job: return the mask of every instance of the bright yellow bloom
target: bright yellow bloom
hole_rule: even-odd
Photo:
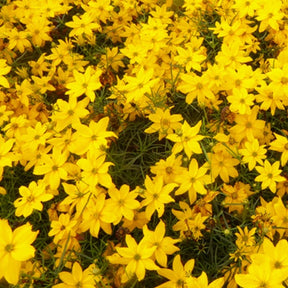
[[[206,174],[208,169],[202,166],[199,169],[197,160],[193,158],[190,163],[189,166],[188,171],[184,172],[177,177],[175,178],[177,183],[180,183],[180,186],[178,190],[176,190],[175,195],[180,195],[188,191],[189,199],[191,204],[195,202],[197,198],[197,193],[203,195],[207,193],[207,189],[203,186],[211,183],[211,178],[210,176]]]
[[[263,165],[263,159],[267,158],[266,157],[266,152],[265,145],[261,145],[260,147],[258,140],[257,139],[253,139],[251,142],[247,141],[245,143],[245,148],[241,149],[239,149],[240,154],[243,156],[242,160],[244,163],[248,163],[248,167],[250,171],[253,170],[256,165],[256,162],[261,165]]]
[[[156,209],[157,213],[158,211],[158,217],[161,217],[163,215],[164,211],[165,204],[172,202],[174,202],[174,199],[169,195],[172,191],[172,190],[178,185],[174,183],[170,183],[166,185],[164,185],[163,177],[162,176],[156,177],[152,181],[148,175],[146,175],[145,181],[145,185],[146,189],[144,193],[144,195],[145,199],[141,202],[141,207],[147,206],[145,212],[146,212],[146,216],[149,220]]]
[[[111,177],[108,172],[109,166],[113,165],[113,163],[109,162],[105,162],[106,154],[102,152],[98,151],[99,152],[95,152],[95,150],[89,150],[87,153],[87,159],[83,158],[82,158],[77,161],[77,165],[81,168],[82,171],[81,174],[83,178],[82,179],[84,182],[92,187],[94,187],[99,184],[107,188],[111,187],[112,183],[112,181]]]
[[[6,141],[0,134],[0,180],[1,182],[3,172],[5,166],[12,166],[12,159],[13,161],[12,152],[10,152],[10,151],[14,144],[14,139],[9,139]]]
[[[125,269],[124,280],[123,277],[121,281],[130,279],[135,273],[138,280],[139,281],[143,280],[145,276],[145,269],[152,270],[157,270],[159,267],[155,264],[151,258],[156,248],[157,247],[149,247],[143,238],[138,245],[131,235],[126,235],[126,241],[127,247],[116,247],[117,253],[111,256],[107,257],[110,263],[115,264],[122,264],[127,265]]]
[[[187,281],[188,287],[195,288],[222,288],[224,284],[224,277],[219,278],[208,284],[208,279],[207,274],[203,271],[199,277],[197,278],[193,277],[189,277],[189,278]]]
[[[274,203],[273,202],[273,207],[275,212],[273,216],[271,217],[275,226],[273,227],[279,234],[281,239],[282,237],[283,239],[283,235],[287,236],[288,222],[288,210],[285,206],[281,198],[278,198],[274,197],[278,200]]]
[[[67,172],[65,168],[66,160],[67,162],[68,154],[66,153],[61,153],[61,151],[57,150],[53,150],[52,156],[51,154],[45,154],[43,155],[40,163],[34,167],[34,171],[32,172],[36,175],[44,175],[43,179],[47,185],[50,185],[51,189],[56,189],[59,187],[61,178],[62,179],[67,179]]]
[[[4,277],[7,281],[9,283],[16,285],[18,281],[22,262],[28,260],[34,256],[35,252],[35,248],[31,245],[35,240],[39,231],[33,233],[31,224],[27,224],[17,227],[13,232],[8,222],[9,221],[0,219],[0,278]]]
[[[202,223],[209,217],[207,216],[201,216],[201,213],[199,213],[195,211],[193,211],[187,203],[181,201],[180,200],[179,205],[182,210],[183,211],[180,211],[172,209],[172,213],[176,216],[179,221],[172,227],[174,231],[180,231],[182,237],[192,237],[196,240],[198,240],[202,235],[201,230],[206,228],[204,227],[207,227]]]
[[[247,200],[250,195],[250,185],[248,184],[244,184],[241,182],[236,182],[234,186],[224,184],[221,190],[226,197],[222,203],[223,206],[228,206],[229,208],[229,212],[236,211],[240,213],[242,213],[244,206],[245,203],[247,203]]]
[[[213,148],[213,152],[215,153],[209,153],[208,155],[210,159],[211,167],[210,167],[212,178],[214,179],[219,175],[222,180],[226,183],[230,182],[229,181],[229,177],[236,177],[238,176],[238,172],[234,166],[237,166],[239,163],[238,159],[233,158],[233,157],[230,152],[227,151],[224,146],[220,143],[217,143]]]
[[[275,137],[276,135],[276,140],[272,141],[270,144],[270,150],[276,151],[281,153],[281,165],[283,168],[286,164],[288,160],[288,141],[287,137],[274,133]]]
[[[72,273],[66,272],[60,272],[59,274],[59,278],[64,282],[59,284],[51,286],[54,288],[94,288],[95,286],[95,281],[93,273],[93,269],[95,268],[95,264],[90,265],[88,268],[83,271],[79,263],[75,262],[73,265],[72,269]]]
[[[113,137],[117,138],[117,135],[111,131],[107,131],[107,127],[109,122],[109,117],[104,117],[97,122],[91,121],[89,122],[89,126],[80,124],[76,126],[77,131],[73,135],[72,140],[74,140],[71,146],[71,151],[76,154],[81,155],[88,151],[100,152],[104,150],[108,147],[108,138]]]
[[[67,94],[77,98],[78,97],[84,94],[93,102],[95,99],[95,90],[99,89],[102,85],[100,82],[99,78],[102,72],[102,71],[98,69],[96,70],[94,69],[90,66],[89,65],[84,74],[81,73],[76,70],[73,70],[74,80],[76,82],[68,83],[65,87],[69,90],[65,93]]]
[[[126,219],[131,220],[133,220],[134,216],[134,211],[140,207],[140,203],[135,199],[138,195],[138,194],[132,191],[128,191],[131,189],[128,185],[125,184],[121,186],[119,190],[114,186],[110,187],[108,191],[108,193],[111,198],[106,200],[106,211],[109,215],[110,221],[115,225],[119,223],[122,219],[123,215]],[[117,211],[117,213],[114,212]]]
[[[9,30],[9,34],[7,31],[7,37],[9,40],[8,49],[14,49],[15,47],[21,52],[19,53],[24,53],[25,49],[32,51],[31,50],[31,44],[29,40],[28,39],[28,35],[27,31],[18,31],[18,30],[14,28]]]
[[[180,256],[179,254],[174,257],[172,268],[174,270],[163,268],[160,269],[156,272],[160,275],[170,280],[154,288],[179,288],[188,287],[187,285],[192,276],[192,271],[194,267],[195,260],[191,259],[184,264],[186,265],[182,265]]]
[[[245,114],[249,114],[251,110],[250,109],[250,108],[254,103],[255,96],[252,94],[248,94],[247,90],[245,89],[240,90],[234,89],[233,94],[227,97],[227,99],[231,104],[229,108],[234,113],[238,113],[242,115]]]
[[[89,114],[89,112],[86,108],[89,102],[89,98],[84,98],[83,100],[79,101],[74,97],[70,96],[68,102],[65,101],[59,98],[54,106],[53,116],[52,114],[51,119],[56,122],[56,126],[55,128],[57,132],[61,131],[65,128],[70,125],[74,128],[78,125],[76,124],[81,124],[80,120]]]
[[[179,129],[182,126],[179,122],[183,119],[181,115],[182,114],[170,114],[170,110],[168,109],[167,109],[163,111],[163,109],[157,108],[155,112],[150,114],[149,114],[148,118],[154,123],[143,132],[148,133],[154,133],[158,131],[159,133],[159,140],[163,139],[165,137],[169,134],[173,133],[173,130]]]
[[[242,115],[237,114],[235,118],[236,125],[235,125],[231,128],[230,129],[231,136],[237,140],[239,142],[244,139],[246,138],[250,141],[251,141],[255,138],[259,139],[262,138],[263,132],[265,125],[265,121],[257,119],[259,108],[258,106],[254,106],[251,110],[251,113]]]
[[[282,0],[276,0],[272,2],[268,0],[264,0],[266,1],[260,1],[260,3],[259,3],[261,6],[256,12],[257,17],[256,18],[259,22],[260,20],[259,32],[263,32],[265,30],[270,26],[272,28],[277,31],[279,30],[279,21],[281,24],[280,20],[286,15],[281,11],[282,4]]]
[[[177,156],[177,158],[175,154],[172,154],[165,160],[162,159],[153,166],[150,167],[152,173],[158,176],[163,176],[164,184],[173,183],[177,182],[175,180],[178,175],[182,175],[182,174],[186,169],[180,165],[182,165],[182,155]]]
[[[77,221],[75,220],[70,219],[70,215],[69,214],[65,214],[61,213],[58,219],[59,220],[53,220],[51,223],[51,229],[48,234],[49,237],[54,236],[53,242],[58,245],[59,241],[63,241],[65,243],[70,237],[74,237],[76,234],[76,229]]]
[[[15,215],[19,217],[20,216],[28,217],[28,216],[32,214],[34,209],[42,212],[43,206],[42,202],[44,202],[48,201],[53,198],[53,195],[46,192],[46,185],[42,182],[38,182],[32,181],[29,185],[28,187],[22,186],[21,185],[19,189],[19,193],[22,197],[18,198],[14,201],[14,205],[16,208]]]
[[[237,228],[239,232],[234,235],[237,237],[236,244],[239,250],[240,249],[243,247],[245,247],[254,246],[256,242],[255,241],[255,235],[256,229],[255,227],[250,230],[249,231],[247,226],[244,227],[244,231],[240,226],[237,226]]]
[[[12,67],[10,67],[6,64],[6,60],[2,59],[0,59],[0,85],[6,88],[9,88],[10,86],[10,85],[6,77],[2,76],[8,74],[10,72],[11,68]]]
[[[106,212],[106,196],[104,193],[100,193],[97,197],[97,198],[94,196],[89,199],[89,201],[85,207],[85,209],[83,212],[83,218],[79,228],[82,232],[89,230],[90,233],[93,237],[98,238],[99,232],[101,227],[103,229],[105,233],[110,234],[112,233],[111,224],[111,216],[110,218],[111,214]]]
[[[82,34],[86,34],[86,36],[92,35],[93,31],[97,30],[101,27],[100,26],[95,20],[93,16],[89,13],[84,13],[79,17],[74,15],[72,18],[73,21],[67,22],[66,21],[65,25],[71,28],[73,28],[69,34],[70,37],[75,36],[82,36]]]
[[[172,140],[170,141],[176,142],[172,148],[172,152],[176,154],[180,152],[184,149],[185,154],[190,158],[192,155],[192,153],[201,154],[202,152],[201,146],[198,142],[204,138],[205,136],[200,135],[198,134],[202,124],[202,121],[199,121],[195,126],[191,127],[186,120],[183,124],[181,128],[182,129],[177,129],[174,134],[169,134],[166,139]]]
[[[155,231],[150,231],[147,227],[147,225],[143,226],[144,240],[148,245],[148,247],[156,247],[156,249],[154,253],[156,260],[161,266],[166,267],[167,265],[167,255],[171,255],[177,251],[179,251],[179,247],[177,247],[173,245],[181,240],[179,239],[174,239],[170,237],[165,237],[165,226],[164,222],[160,220],[159,224],[158,224],[154,230]]]
[[[261,186],[262,190],[268,187],[274,194],[276,191],[276,182],[280,182],[285,181],[285,177],[281,176],[280,174],[283,170],[279,170],[280,162],[278,161],[275,162],[271,165],[269,161],[265,159],[264,166],[265,167],[257,166],[256,165],[256,169],[260,175],[258,175],[255,179],[255,181],[260,182],[262,182]]]

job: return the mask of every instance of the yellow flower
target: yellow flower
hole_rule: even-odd
[[[288,141],[287,137],[274,133],[275,137],[276,135],[276,140],[275,140],[270,143],[270,147],[269,149],[274,151],[281,152],[281,165],[283,168],[286,164],[288,160]]]
[[[248,167],[250,171],[253,170],[256,165],[256,162],[261,165],[263,165],[263,159],[267,158],[266,157],[265,153],[266,153],[265,145],[261,145],[260,147],[258,140],[257,139],[253,139],[250,143],[250,141],[246,141],[244,145],[245,145],[245,148],[241,149],[239,149],[240,154],[243,156],[242,160],[244,163],[248,163]]]
[[[165,237],[165,226],[164,222],[160,220],[159,224],[158,224],[154,230],[155,231],[150,231],[146,224],[143,228],[144,238],[143,238],[148,245],[148,247],[156,247],[154,254],[157,261],[161,266],[166,267],[167,265],[167,255],[171,255],[177,251],[179,251],[179,247],[177,247],[173,245],[181,240],[177,239],[174,239],[170,237]]]
[[[73,265],[72,269],[72,273],[66,272],[61,272],[59,273],[59,277],[62,281],[63,283],[58,284],[51,286],[54,288],[94,288],[95,286],[95,281],[93,273],[93,270],[95,266],[94,264],[90,265],[88,268],[83,271],[79,263],[75,262]]]
[[[135,273],[138,280],[139,281],[143,280],[145,276],[145,269],[152,270],[157,270],[159,267],[155,264],[151,258],[156,248],[157,247],[148,247],[144,238],[137,244],[134,238],[130,235],[126,235],[126,241],[127,247],[116,247],[117,253],[111,256],[107,257],[110,263],[115,264],[122,264],[127,265],[125,269],[124,280],[122,277],[122,281],[127,279],[127,280],[131,278]]]
[[[228,152],[220,142],[213,147],[213,152],[215,153],[210,153],[208,154],[210,161],[210,166],[212,178],[214,179],[219,175],[222,180],[226,183],[230,182],[229,181],[229,177],[236,177],[238,176],[238,172],[235,168],[234,166],[238,166],[239,162],[238,160],[232,157],[231,153]]]
[[[9,225],[8,221],[0,219],[0,278],[4,276],[8,283],[16,285],[18,281],[22,262],[28,260],[34,256],[35,252],[35,248],[31,245],[37,237],[38,231],[33,233],[32,226],[28,223],[18,227],[13,231]]]
[[[9,152],[13,146],[15,141],[13,140],[15,139],[9,139],[6,141],[0,134],[0,180],[1,182],[3,172],[5,166],[12,166],[12,158],[13,160],[12,154],[13,153]]]
[[[195,126],[191,127],[186,120],[183,124],[181,128],[182,129],[177,129],[174,134],[169,134],[166,139],[172,140],[170,141],[176,142],[173,147],[172,150],[173,153],[176,154],[180,152],[184,149],[185,154],[190,158],[192,154],[192,153],[201,154],[202,152],[201,146],[198,142],[204,138],[206,136],[198,135],[198,134],[202,124],[202,121],[199,121]]]
[[[183,119],[181,115],[182,114],[170,114],[170,110],[168,109],[167,109],[163,111],[163,109],[157,108],[155,112],[150,114],[149,114],[148,118],[153,122],[154,122],[149,128],[145,129],[144,133],[154,133],[158,131],[159,133],[159,140],[163,139],[165,137],[169,134],[173,133],[173,130],[179,129],[182,126],[179,122]]]
[[[21,52],[19,53],[24,53],[25,49],[32,51],[31,50],[31,44],[29,40],[28,39],[28,35],[27,31],[18,31],[18,30],[14,28],[15,29],[9,29],[9,34],[7,31],[7,37],[9,40],[8,49],[14,49],[15,47]]]
[[[44,205],[40,202],[44,202],[48,201],[53,198],[53,195],[46,192],[46,185],[42,182],[38,182],[32,181],[29,185],[28,187],[22,186],[21,185],[19,189],[19,193],[22,197],[18,198],[14,201],[14,205],[16,208],[15,215],[19,217],[20,216],[28,217],[28,216],[32,214],[34,209],[37,210],[42,211]]]
[[[283,171],[278,169],[280,165],[280,162],[278,161],[275,162],[271,165],[269,161],[265,159],[264,166],[265,167],[257,166],[256,165],[256,169],[260,174],[255,179],[255,181],[260,182],[262,182],[261,186],[262,190],[268,187],[274,194],[276,191],[276,182],[280,182],[285,181],[285,177],[284,177],[279,174]]]
[[[49,237],[54,236],[53,242],[57,245],[59,241],[64,241],[64,244],[70,237],[74,237],[76,234],[76,229],[77,221],[75,220],[70,219],[70,215],[68,214],[64,214],[62,213],[57,220],[55,220],[51,221],[51,229],[48,234]]]
[[[62,179],[67,179],[67,172],[65,168],[66,160],[67,162],[68,155],[67,153],[63,153],[62,154],[60,150],[53,150],[52,156],[51,154],[44,154],[40,162],[39,165],[35,165],[33,173],[36,175],[45,175],[43,179],[47,185],[50,185],[51,189],[56,189],[59,187],[61,178]]]
[[[71,151],[76,154],[81,155],[88,151],[100,152],[104,150],[108,147],[108,142],[107,138],[112,137],[118,138],[114,132],[110,131],[106,131],[109,121],[109,117],[105,117],[96,122],[90,120],[89,126],[80,124],[75,126],[77,131],[73,134],[72,140],[74,140],[71,146]]]
[[[152,181],[148,175],[146,175],[145,184],[146,189],[144,193],[144,195],[145,199],[141,202],[141,207],[147,206],[145,212],[146,212],[146,216],[149,220],[156,209],[157,213],[158,211],[158,217],[161,217],[163,215],[164,211],[165,204],[172,202],[174,202],[174,199],[169,195],[172,191],[172,190],[178,185],[174,183],[170,183],[166,185],[164,185],[163,178],[162,176],[156,177]]]
[[[78,97],[84,94],[93,102],[95,99],[95,93],[94,91],[98,89],[102,86],[100,82],[99,78],[102,72],[100,69],[95,70],[90,66],[89,65],[84,74],[81,73],[76,70],[73,70],[74,82],[66,84],[66,88],[69,90],[65,93],[67,94],[77,98]]]
[[[177,182],[175,180],[178,175],[182,175],[183,173],[186,169],[180,165],[182,165],[182,155],[177,156],[177,158],[175,154],[172,154],[165,160],[162,159],[153,166],[150,167],[152,173],[158,176],[163,176],[164,184],[173,183]]]
[[[203,271],[199,277],[197,278],[193,277],[189,277],[187,280],[188,287],[199,288],[222,288],[224,284],[224,277],[219,278],[208,284],[208,279],[207,274]]]
[[[85,207],[85,211],[84,209],[83,214],[81,225],[80,223],[79,229],[83,232],[89,230],[90,233],[93,237],[98,238],[98,235],[101,227],[105,232],[105,233],[110,234],[112,233],[111,224],[111,219],[110,214],[105,211],[106,209],[106,196],[104,193],[100,193],[97,197],[97,198],[94,196],[89,199],[89,201]]]
[[[254,103],[255,96],[252,94],[248,94],[247,90],[246,89],[242,89],[240,90],[234,89],[233,94],[227,97],[227,100],[231,103],[230,108],[230,110],[234,113],[238,113],[242,115],[245,114],[249,114],[251,110],[250,109],[250,105],[251,107]]]
[[[106,154],[100,151],[96,152],[93,150],[89,150],[87,153],[87,158],[88,159],[82,158],[77,161],[77,165],[82,169],[81,175],[84,182],[92,187],[94,187],[99,184],[102,185],[107,188],[111,187],[112,183],[112,181],[111,177],[108,172],[109,166],[113,165],[113,163],[109,162],[105,162]]]
[[[197,198],[197,193],[203,195],[207,193],[207,189],[203,186],[211,183],[211,177],[208,175],[206,175],[208,168],[203,167],[203,166],[199,168],[197,160],[193,158],[190,163],[189,166],[188,171],[184,172],[175,178],[177,183],[180,183],[180,186],[178,190],[176,190],[175,195],[180,195],[188,191],[189,199],[191,204],[195,202]]]
[[[6,64],[6,60],[2,59],[0,59],[0,85],[6,88],[9,88],[10,86],[10,85],[6,77],[2,76],[8,74],[10,72],[11,68],[12,67],[10,67]]]
[[[187,287],[188,282],[191,278],[192,271],[194,267],[195,260],[191,259],[184,264],[186,265],[182,265],[180,256],[179,254],[174,257],[172,267],[173,270],[164,268],[159,269],[157,272],[160,275],[170,280],[154,288],[178,288]]]
[[[85,34],[88,36],[93,34],[93,31],[98,30],[100,27],[100,25],[98,24],[90,13],[84,13],[79,17],[74,15],[72,18],[73,21],[67,22],[66,21],[65,25],[71,28],[73,28],[69,34],[70,37],[75,36],[82,36],[80,35]]]
[[[81,124],[80,120],[89,114],[89,112],[86,108],[89,102],[89,98],[84,98],[83,100],[79,101],[74,97],[70,96],[68,102],[65,101],[59,98],[54,106],[53,116],[52,114],[51,119],[56,122],[56,126],[55,128],[57,132],[61,131],[65,128],[70,125],[74,128],[75,128],[77,124]]]
[[[241,227],[237,226],[239,233],[235,233],[236,238],[237,236],[236,244],[239,250],[240,249],[243,247],[255,246],[255,239],[254,234],[255,236],[256,229],[255,227],[253,228],[249,231],[247,226],[244,227],[244,231]]]
[[[114,225],[118,224],[122,219],[123,215],[126,219],[131,220],[133,220],[134,216],[134,211],[140,207],[140,203],[135,199],[138,195],[138,194],[132,191],[128,191],[131,189],[128,185],[125,184],[121,186],[119,190],[114,186],[110,187],[108,191],[108,193],[111,198],[106,200],[106,211],[104,211],[108,214],[107,216]],[[117,213],[114,212],[117,211]]]

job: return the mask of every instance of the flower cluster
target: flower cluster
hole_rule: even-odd
[[[203,287],[287,287],[288,283],[287,237],[288,221],[288,133],[287,118],[288,96],[288,2],[284,0],[257,0],[253,1],[235,0],[160,1],[80,0],[6,0],[0,10],[0,280],[16,287],[53,287],[58,288],[85,287],[173,287],[178,288]]]

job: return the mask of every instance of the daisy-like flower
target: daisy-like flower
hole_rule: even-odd
[[[284,177],[279,174],[283,171],[279,169],[280,163],[281,162],[277,161],[271,165],[268,160],[265,160],[264,165],[264,167],[258,166],[256,166],[256,170],[260,173],[255,179],[255,181],[260,182],[262,182],[261,186],[262,190],[268,187],[274,194],[276,191],[276,183],[279,182],[285,181],[285,177]]]

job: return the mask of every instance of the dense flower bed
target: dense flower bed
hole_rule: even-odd
[[[288,1],[284,0],[219,0],[126,0],[37,0],[1,1],[0,25],[0,279],[2,287],[52,287],[56,288],[125,287],[171,288],[238,287],[288,287],[288,212],[287,203],[288,181],[288,124],[287,117],[288,95]]]

